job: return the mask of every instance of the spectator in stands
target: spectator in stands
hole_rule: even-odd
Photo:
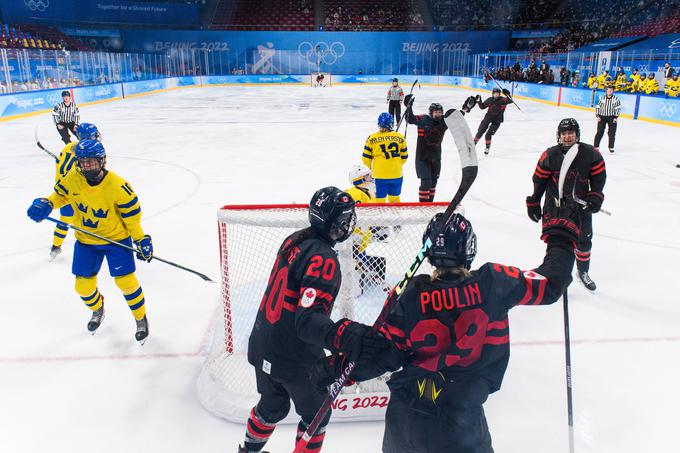
[[[671,78],[675,71],[674,72],[674,68],[671,67],[669,62],[666,62],[664,66],[664,82],[668,81]]]
[[[576,88],[580,86],[581,78],[580,72],[581,71],[577,70],[573,72],[571,80],[571,86]]]
[[[564,86],[568,86],[569,84],[570,75],[570,71],[565,68],[565,66],[561,66],[560,73],[560,84]]]

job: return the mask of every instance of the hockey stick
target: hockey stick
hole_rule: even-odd
[[[574,201],[583,206],[588,206],[588,202],[578,197],[575,192],[575,186],[572,192],[572,194]],[[602,208],[600,208],[598,212],[600,212],[608,216],[611,216],[612,214],[611,212],[606,210]]]
[[[499,83],[493,76],[486,68],[484,68],[485,74],[489,76],[488,77],[492,79],[501,91],[502,93],[502,87]],[[519,111],[523,113],[523,111],[512,97],[510,94],[506,95],[518,109]]]
[[[48,216],[46,219],[57,224],[91,236],[126,249],[136,253],[139,252],[135,248],[92,232],[85,230],[74,225],[63,222]],[[152,259],[165,263],[180,269],[197,275],[205,281],[215,282],[207,276],[201,273],[168,260],[163,259],[155,255],[152,255]]]
[[[411,98],[410,101],[409,105],[405,108],[404,114],[397,125],[397,126],[395,130],[397,133],[399,129],[406,116],[406,111],[412,106],[413,102],[413,98]],[[412,95],[414,87],[418,83],[418,79],[416,79],[413,83],[410,90],[409,95]],[[405,127],[407,128],[408,126],[408,122],[407,122]]]
[[[476,178],[478,172],[477,157],[469,127],[459,111],[451,110],[445,118],[447,124],[457,146],[462,166],[462,176],[460,184],[456,193],[437,223],[433,227],[431,236],[427,238],[414,260],[402,278],[390,292],[377,319],[372,326],[376,330],[381,327],[390,311],[397,302],[409,282],[429,254],[432,245],[432,241],[450,222],[458,206],[470,188]],[[332,404],[350,377],[356,365],[354,362],[349,362],[345,367],[336,382],[330,387],[329,394],[302,436],[295,446],[294,453],[301,453],[307,445],[323,419],[331,408]]]
[[[38,127],[40,126],[36,126],[35,131],[35,138],[37,146],[46,153],[57,161],[58,161],[58,156],[53,153],[46,148],[41,144],[39,139],[38,136]]]
[[[573,404],[572,385],[571,362],[570,334],[568,304],[568,289],[565,289],[563,296],[564,329],[565,347],[566,378],[567,392],[568,427],[569,433],[569,452],[574,453],[574,437]]]

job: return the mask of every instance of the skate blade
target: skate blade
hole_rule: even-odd
[[[100,322],[99,326],[93,331],[87,331],[92,335],[90,336],[94,336],[96,332],[100,329],[102,324],[105,317],[105,312],[100,321]]]
[[[145,342],[147,341],[148,337],[145,338],[141,340],[137,340],[137,342],[138,342],[140,346],[144,346]]]

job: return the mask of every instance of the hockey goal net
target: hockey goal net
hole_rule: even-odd
[[[290,233],[309,225],[307,205],[264,205],[260,206],[225,206],[218,212],[218,223],[221,264],[221,312],[215,321],[210,349],[197,382],[199,400],[213,414],[232,421],[246,421],[250,410],[258,401],[254,370],[247,360],[248,340],[279,246]],[[446,203],[402,203],[398,204],[357,204],[357,226],[351,238],[336,246],[342,273],[342,285],[331,315],[334,320],[345,317],[371,325],[377,317],[390,288],[400,280],[422,246],[422,236],[429,221],[435,213],[445,210]],[[376,379],[345,388],[333,406],[333,421],[382,419],[388,400],[387,375]],[[295,413],[292,409],[286,421],[297,422]],[[425,262],[419,271],[428,273],[432,269]]]
[[[325,72],[315,72],[310,75],[310,82],[312,87],[330,87],[332,84],[332,74]]]

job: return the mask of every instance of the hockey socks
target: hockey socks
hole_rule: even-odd
[[[255,408],[252,408],[247,424],[247,427],[244,446],[247,452],[260,452],[273,433],[276,426],[276,424],[272,424],[265,421],[260,417]]]
[[[309,442],[303,451],[306,453],[317,453],[321,450],[325,436],[326,426],[319,426],[314,435],[310,438]],[[307,424],[302,421],[300,421],[297,428],[296,443],[301,439],[308,426]]]

